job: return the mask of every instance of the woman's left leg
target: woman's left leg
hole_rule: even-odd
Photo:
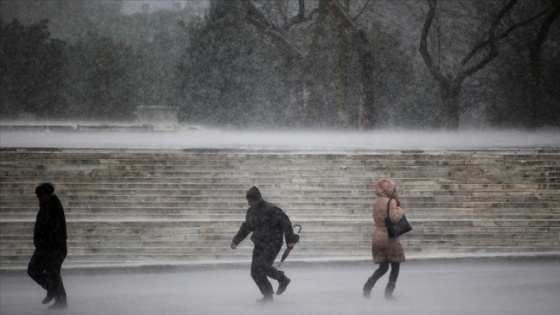
[[[369,299],[371,294],[371,291],[375,284],[378,280],[380,278],[387,272],[389,267],[389,261],[385,261],[380,263],[378,268],[373,274],[366,282],[363,287],[363,294],[365,298]]]
[[[391,271],[389,277],[389,281],[386,287],[385,292],[385,298],[389,300],[395,299],[394,298],[392,294],[396,286],[396,281],[397,281],[400,269],[400,263],[396,262],[396,263],[391,262]]]

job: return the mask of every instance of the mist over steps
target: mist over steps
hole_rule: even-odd
[[[0,147],[8,148],[111,149],[152,149],[156,150],[169,149],[228,149],[321,151],[330,150],[340,151],[357,150],[375,151],[386,150],[406,151],[463,150],[481,150],[554,149],[560,148],[560,129],[556,128],[527,131],[511,129],[494,130],[488,129],[434,130],[404,130],[382,129],[357,131],[353,130],[249,130],[218,128],[168,123],[62,122],[10,122],[0,121]]]
[[[20,148],[2,147],[0,151],[0,269],[25,269],[33,250],[32,233],[38,206],[33,191],[38,182],[51,181],[65,208],[69,238],[69,252],[64,268],[109,266],[172,265],[245,263],[250,260],[252,245],[248,238],[234,252],[228,245],[244,218],[246,209],[245,190],[254,185],[259,187],[265,199],[278,205],[289,215],[293,223],[303,225],[301,241],[290,255],[290,261],[370,260],[372,219],[371,214],[375,182],[382,177],[391,178],[398,183],[403,206],[415,230],[401,238],[408,258],[497,256],[506,255],[560,255],[560,148],[475,150],[336,150],[234,149],[142,149]]]

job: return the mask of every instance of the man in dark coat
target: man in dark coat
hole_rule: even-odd
[[[273,264],[283,244],[283,237],[285,236],[286,243],[288,248],[292,249],[299,239],[298,235],[293,233],[293,228],[291,222],[286,214],[277,206],[262,199],[261,194],[257,187],[253,187],[248,190],[246,197],[250,207],[247,211],[245,221],[241,226],[238,232],[234,237],[230,246],[233,249],[252,232],[251,239],[254,245],[251,268],[251,275],[256,284],[263,295],[259,302],[268,302],[273,301],[273,296],[274,292],[272,286],[267,277],[277,280],[279,284],[276,294],[280,296],[286,289],[291,280],[283,272],[276,269]]]
[[[34,230],[34,240],[35,250],[29,263],[27,271],[30,277],[46,290],[47,294],[41,303],[46,304],[55,299],[55,303],[48,308],[63,309],[67,307],[66,293],[64,287],[61,276],[61,266],[67,254],[67,236],[65,216],[62,204],[58,198],[54,193],[54,186],[50,183],[43,183],[36,187],[35,192],[39,201],[40,208],[36,218]]]

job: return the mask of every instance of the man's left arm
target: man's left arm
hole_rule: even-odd
[[[299,235],[295,234],[293,230],[292,224],[288,216],[281,210],[280,211],[282,215],[282,226],[285,237],[286,244],[289,249],[292,249],[299,240]]]

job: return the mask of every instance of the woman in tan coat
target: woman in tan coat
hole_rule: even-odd
[[[385,220],[389,213],[390,220],[397,223],[405,213],[401,208],[399,198],[396,189],[396,184],[388,179],[380,179],[376,185],[376,198],[373,204],[373,209],[374,229],[372,235],[372,254],[374,263],[379,264],[379,267],[367,281],[364,285],[363,290],[364,297],[370,299],[371,291],[378,279],[382,277],[389,269],[389,263],[391,266],[391,270],[388,283],[385,289],[385,299],[393,299],[393,293],[398,276],[401,262],[405,261],[405,257],[403,247],[398,237],[393,238],[389,238]]]

